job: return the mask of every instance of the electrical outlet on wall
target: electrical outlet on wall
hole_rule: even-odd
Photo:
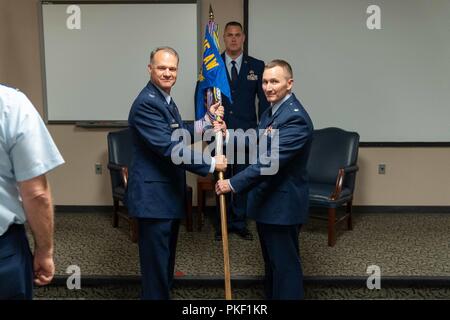
[[[100,175],[102,174],[102,165],[100,163],[96,163],[95,166],[95,174]]]
[[[386,165],[384,164],[379,164],[378,167],[378,174],[385,174],[386,172]]]

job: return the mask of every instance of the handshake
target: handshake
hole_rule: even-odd
[[[226,138],[226,132],[227,128],[225,122],[223,121],[224,111],[224,107],[219,103],[215,103],[209,108],[207,116],[210,123],[212,123],[215,132],[222,132],[223,137]],[[221,172],[225,172],[227,168],[227,158],[223,155],[217,155],[214,157],[215,161],[215,171]]]

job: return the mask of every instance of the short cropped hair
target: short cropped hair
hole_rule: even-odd
[[[288,75],[288,76],[291,80],[293,77],[293,73],[291,65],[286,61],[281,59],[276,59],[271,61],[265,65],[265,69],[270,69],[275,67],[278,66],[284,69],[284,70]]]
[[[240,28],[242,32],[244,32],[242,24],[236,21],[232,21],[228,22],[225,26],[224,31],[230,26],[235,26]]]
[[[153,62],[154,57],[156,53],[160,51],[164,51],[173,54],[177,59],[177,63],[179,63],[179,56],[175,49],[172,48],[167,46],[162,46],[164,47],[158,47],[153,50],[150,55],[150,64],[154,63]]]

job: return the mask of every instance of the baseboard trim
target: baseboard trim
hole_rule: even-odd
[[[389,213],[450,213],[450,206],[412,206],[408,205],[396,206],[390,206],[368,205],[353,205],[353,213],[382,213],[380,214]],[[215,206],[207,206],[204,211],[215,210]],[[196,205],[192,209],[197,210]]]
[[[364,206],[354,205],[353,208],[353,212],[358,213],[450,213],[450,206],[410,206],[406,205],[402,206],[377,206],[379,205]],[[113,213],[113,206],[96,206],[74,205],[55,205],[55,213]],[[215,206],[208,206],[204,209],[209,210],[214,210]],[[197,213],[197,206],[193,206],[193,211]]]
[[[113,211],[113,206],[101,206],[93,205],[95,206],[75,205],[55,205],[55,212],[58,213],[107,213],[105,212],[112,213]]]
[[[402,206],[361,206],[355,205],[357,206],[353,206],[353,212],[360,213],[450,213],[450,206],[410,206],[406,205]]]
[[[450,276],[383,276],[381,279],[381,287],[446,287],[450,287]],[[366,287],[367,277],[361,276],[304,276],[305,285],[339,286],[358,287]],[[99,276],[83,276],[81,282],[82,286],[126,285],[140,285],[140,276],[135,275],[125,276]],[[220,286],[224,284],[224,278],[215,276],[176,276],[174,279],[174,285],[181,286],[199,285],[210,286]],[[250,285],[263,284],[263,276],[231,276],[231,283],[232,287],[245,287]],[[56,275],[51,285],[56,286],[66,286],[68,276]]]

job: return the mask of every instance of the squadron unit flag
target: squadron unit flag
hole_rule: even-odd
[[[231,100],[231,94],[227,76],[227,71],[224,63],[220,55],[219,51],[217,31],[217,25],[213,22],[207,25],[205,32],[205,38],[203,42],[203,49],[202,68],[198,80],[199,81],[196,96],[196,106],[195,110],[196,120],[202,119],[207,111],[207,107],[213,104],[214,96],[216,101],[220,101],[220,92],[226,96]],[[205,102],[205,90],[210,89],[207,94]]]

